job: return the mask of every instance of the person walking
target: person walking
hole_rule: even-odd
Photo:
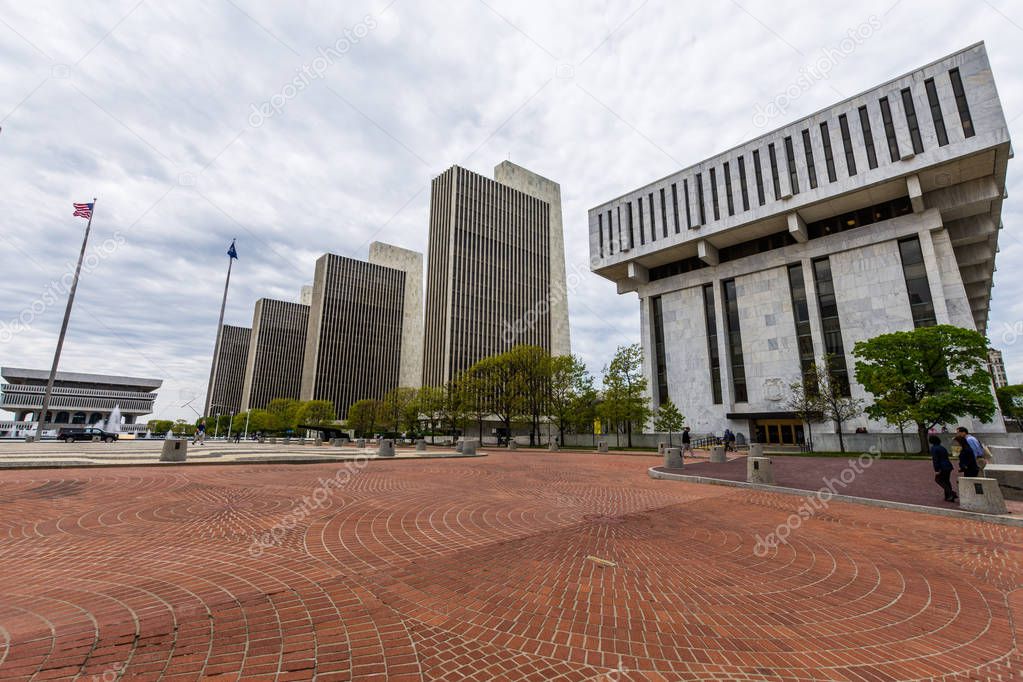
[[[966,436],[959,434],[954,437],[953,441],[960,449],[958,459],[960,476],[975,477],[979,475],[979,468],[976,457],[976,454]]]
[[[691,444],[691,437],[690,428],[687,426],[683,428],[681,436],[682,448],[682,457],[685,458],[687,451],[691,457],[693,452]]]
[[[206,429],[206,424],[205,419],[201,419],[196,429],[193,439],[192,444],[204,445]]]
[[[969,444],[977,461],[978,468],[982,470],[987,465],[987,453],[985,448],[981,442],[966,429],[966,427],[961,426],[957,428],[957,434],[963,436]]]
[[[734,433],[729,429],[731,428],[726,428],[723,435],[725,450],[726,452],[735,450],[735,437]]]
[[[947,450],[941,443],[941,439],[936,435],[932,435],[928,438],[930,445],[930,452],[932,459],[932,463],[935,473],[935,482],[943,488],[945,501],[952,502],[956,500],[957,496],[951,484],[950,476],[953,470],[953,466],[949,458],[949,454]]]

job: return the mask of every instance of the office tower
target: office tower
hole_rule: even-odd
[[[300,394],[309,312],[309,305],[273,299],[261,298],[255,305],[241,404],[242,412],[255,408],[263,409],[273,400],[279,398],[299,399]]]
[[[219,356],[214,359],[212,384],[208,393],[205,415],[221,414],[226,415],[240,412],[244,385],[251,330],[247,328],[223,324]]]

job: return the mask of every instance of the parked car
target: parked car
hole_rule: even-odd
[[[107,432],[101,429],[94,427],[81,427],[79,428],[61,428],[57,435],[57,439],[69,443],[77,441],[91,441],[96,437],[105,442],[109,443],[118,440],[119,434]]]

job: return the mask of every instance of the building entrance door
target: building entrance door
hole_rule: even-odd
[[[776,445],[799,445],[804,443],[804,425],[800,420],[788,419],[773,419],[769,420],[755,420],[756,441],[763,444]]]

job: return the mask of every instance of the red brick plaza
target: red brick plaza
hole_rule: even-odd
[[[795,525],[791,516],[803,498],[763,492],[648,479],[648,458],[515,451],[472,460],[375,461],[362,468],[336,464],[204,466],[0,471],[0,679],[332,680],[519,679],[552,680],[1023,680],[1023,529],[835,502]],[[787,541],[760,557],[754,543],[788,522]]]

